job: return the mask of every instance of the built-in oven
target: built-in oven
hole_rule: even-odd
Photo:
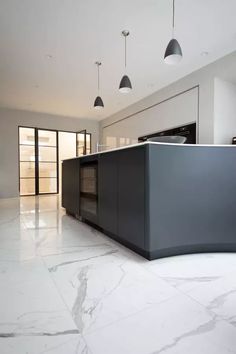
[[[80,216],[87,220],[91,222],[97,222],[98,216],[98,161],[96,160],[88,161],[81,159],[80,168]]]
[[[188,144],[196,144],[196,123],[186,125],[177,127],[169,130],[161,131],[151,134],[140,137],[138,139],[139,142],[143,142],[149,140],[147,139],[152,138],[162,136],[181,136],[186,137],[186,139],[185,143]]]

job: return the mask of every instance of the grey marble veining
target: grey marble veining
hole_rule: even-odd
[[[224,305],[228,297],[233,294],[236,294],[236,289],[232,289],[232,290],[226,292],[220,295],[213,299],[207,307],[209,310],[213,310],[218,308]]]
[[[76,260],[63,262],[52,267],[48,268],[49,272],[56,272],[60,266],[61,267],[66,266],[70,264],[77,263],[85,261],[88,261],[92,259],[100,257],[104,257],[112,254],[117,253],[117,250],[112,250],[107,252],[106,252],[103,254],[96,255],[86,258],[78,259]]]
[[[207,276],[205,277],[164,277],[165,280],[170,283],[174,286],[177,287],[181,287],[183,284],[188,283],[202,283],[214,281],[220,278],[221,277],[215,276],[207,277]]]
[[[23,337],[28,336],[57,336],[74,334],[78,334],[80,332],[76,329],[72,329],[74,330],[68,330],[60,332],[41,332],[37,333],[33,332],[32,333],[28,332],[22,333],[13,332],[9,333],[0,333],[0,338],[9,338],[23,336]]]
[[[84,313],[84,310],[83,305],[86,298],[87,290],[87,284],[88,280],[87,276],[88,272],[88,266],[84,267],[83,267],[79,273],[78,278],[80,284],[77,290],[77,294],[72,310],[73,317],[77,326],[80,330],[82,332],[83,332],[84,326],[82,314]],[[95,304],[94,306],[90,308],[86,313],[91,314],[95,307]]]
[[[166,352],[170,349],[176,347],[179,342],[187,338],[187,337],[200,336],[205,333],[210,332],[216,327],[217,317],[214,317],[214,318],[196,328],[177,337],[173,339],[172,343],[168,344],[164,346],[159,350],[152,353],[153,354],[161,354]]]

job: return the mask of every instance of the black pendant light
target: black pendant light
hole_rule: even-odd
[[[165,63],[172,65],[178,64],[182,58],[182,50],[178,41],[174,38],[175,18],[175,0],[173,0],[173,8],[172,27],[172,38],[168,44],[168,45],[165,52],[164,59]]]
[[[95,100],[94,103],[94,108],[98,110],[102,109],[104,108],[104,104],[102,98],[98,95]],[[100,85],[100,77],[99,73],[100,75],[99,69],[101,65],[101,62],[98,62],[98,61],[94,63],[97,65],[98,77],[97,76],[98,80],[98,93],[99,95]]]
[[[132,87],[131,82],[128,76],[125,74],[122,78],[120,82],[119,89],[120,92],[123,93],[129,93],[131,91]],[[126,40],[128,35],[130,34],[129,31],[125,30],[123,30],[122,33],[125,39],[125,69],[126,71],[126,67],[127,61],[126,59],[127,55],[127,47]]]

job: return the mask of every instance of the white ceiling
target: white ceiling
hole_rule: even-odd
[[[118,111],[193,71],[236,49],[236,0],[176,0],[176,36],[182,46],[184,58],[178,66],[174,67],[167,66],[163,61],[163,55],[171,34],[172,0],[19,0],[0,0],[0,106],[52,113],[82,118],[102,119]],[[124,43],[120,33],[124,28],[130,30],[128,41],[128,73],[134,86],[132,92],[126,96],[119,93],[118,87],[123,71]],[[96,88],[96,67],[93,63],[98,59],[102,61],[101,74],[101,93],[106,107],[100,114],[93,110],[93,102],[97,93]],[[206,57],[200,54],[205,51],[210,52]]]

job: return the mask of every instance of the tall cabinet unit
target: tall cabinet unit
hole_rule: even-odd
[[[80,164],[80,160],[76,158],[72,159],[66,160],[64,160],[62,164],[62,205],[66,210],[68,213],[78,217],[79,214],[79,193],[80,189],[79,176],[80,170],[79,166]]]
[[[118,166],[118,234],[119,238],[129,245],[131,245],[136,249],[144,249],[145,227],[145,151],[144,147],[138,147],[136,148],[123,150],[119,151]]]
[[[105,232],[109,233],[112,237],[137,250],[143,249],[145,245],[144,238],[145,240],[145,151],[144,147],[139,147],[135,149],[127,149],[99,155],[98,172],[98,177],[99,225]]]
[[[105,154],[101,154],[99,158],[98,169],[98,206],[99,222],[99,226],[108,232],[117,236],[118,232],[118,158],[119,154],[116,152],[113,153]]]

